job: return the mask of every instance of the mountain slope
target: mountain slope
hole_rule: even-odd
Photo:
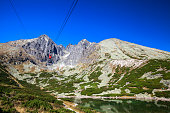
[[[30,112],[30,113],[35,112],[54,112],[61,113],[65,112],[70,113],[76,113],[72,111],[64,108],[64,106],[63,102],[58,100],[53,96],[52,96],[48,93],[41,90],[39,89],[41,88],[34,86],[36,85],[29,84],[23,81],[17,81],[11,78],[12,75],[9,75],[5,67],[0,64],[0,112],[3,113],[17,113],[19,112],[23,113]],[[18,83],[23,85],[25,87],[20,88],[18,84]]]
[[[1,44],[1,49],[8,47],[17,50],[12,52],[13,51],[3,49],[3,53],[1,50],[0,58],[3,63],[7,62],[11,59],[17,62],[19,61],[21,63],[10,63],[6,64],[10,73],[14,76],[20,80],[25,81],[29,83],[34,84],[55,95],[60,96],[67,95],[65,96],[72,95],[78,96],[85,95],[108,96],[125,96],[148,97],[158,97],[162,96],[168,98],[170,97],[169,93],[170,91],[170,59],[170,53],[168,52],[156,49],[150,48],[113,38],[101,41],[100,43],[92,43],[84,39],[80,41],[77,45],[73,45],[69,44],[65,49],[62,45],[56,45],[47,35],[43,35],[38,38],[27,40],[22,41],[22,40],[17,41],[9,42],[5,44]],[[45,66],[48,62],[48,56],[50,49],[52,56],[52,65]],[[22,56],[16,55],[22,50],[25,55]],[[13,54],[8,59],[3,57],[7,54]],[[16,60],[23,57],[28,59],[26,60]],[[32,64],[31,60],[37,63]]]
[[[124,41],[119,40],[119,39],[112,38],[110,39],[104,40],[99,43],[100,47],[101,45],[101,51],[99,52],[104,53],[109,53],[111,56],[111,58],[116,59],[127,59],[131,58],[138,59],[170,59],[170,53],[165,51],[160,50],[147,47],[131,43]]]

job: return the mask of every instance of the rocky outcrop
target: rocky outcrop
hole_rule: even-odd
[[[69,44],[66,48],[66,50],[69,54],[65,60],[64,61],[63,60],[64,64],[69,65],[76,65],[78,63],[89,63],[92,61],[86,58],[88,57],[88,56],[92,54],[92,51],[93,53],[96,49],[96,46],[95,48],[96,43],[92,43],[88,41],[85,39],[81,40],[77,45],[73,45]]]
[[[27,44],[22,45],[22,49],[23,47],[27,53],[32,55],[36,57],[35,58],[41,61],[42,62],[47,62],[49,54],[53,55],[52,56],[52,63],[57,63],[57,61],[59,61],[61,56],[65,55],[64,54],[64,50],[65,48],[63,46],[57,45],[46,35],[41,35],[41,36],[34,40],[34,41],[26,43]]]

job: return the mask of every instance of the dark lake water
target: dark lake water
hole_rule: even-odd
[[[75,99],[74,102],[82,106],[86,107],[90,107],[94,109],[99,112],[104,113],[170,113],[170,102],[154,101],[149,101],[133,100],[115,100],[109,100],[93,99]]]

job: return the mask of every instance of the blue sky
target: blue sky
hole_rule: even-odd
[[[105,39],[112,38],[117,38],[126,41],[138,44],[145,46],[159,49],[164,50],[170,52],[170,0],[79,0],[77,5],[67,23],[62,33],[58,39],[56,39],[58,32],[73,1],[74,0],[13,0],[17,11],[21,19],[28,34],[28,37],[25,33],[12,8],[11,8],[9,0],[0,0],[0,42],[2,43],[14,40],[35,38],[43,34],[47,34],[51,38],[58,44],[62,44],[65,46],[69,44],[76,44],[84,38],[92,42],[99,42]]]

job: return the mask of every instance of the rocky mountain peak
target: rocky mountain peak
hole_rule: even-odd
[[[48,62],[48,57],[50,53],[52,56],[51,61],[52,63],[56,63],[60,58],[59,56],[65,55],[64,54],[63,49],[66,49],[61,45],[56,45],[56,43],[46,35],[45,34],[40,36],[39,37],[32,41],[24,44],[23,46],[22,44],[22,48],[24,48],[27,53],[33,55],[34,57],[42,62]]]
[[[48,42],[50,40],[52,40],[45,34],[44,34],[40,36],[39,35],[38,39],[45,40]]]
[[[84,46],[91,44],[90,42],[85,39],[83,39],[77,44],[80,45],[86,45]]]
[[[83,39],[79,42],[85,43],[86,42],[90,42],[86,39]]]
[[[67,51],[71,46],[73,46],[75,45],[72,45],[70,42],[66,47]]]

